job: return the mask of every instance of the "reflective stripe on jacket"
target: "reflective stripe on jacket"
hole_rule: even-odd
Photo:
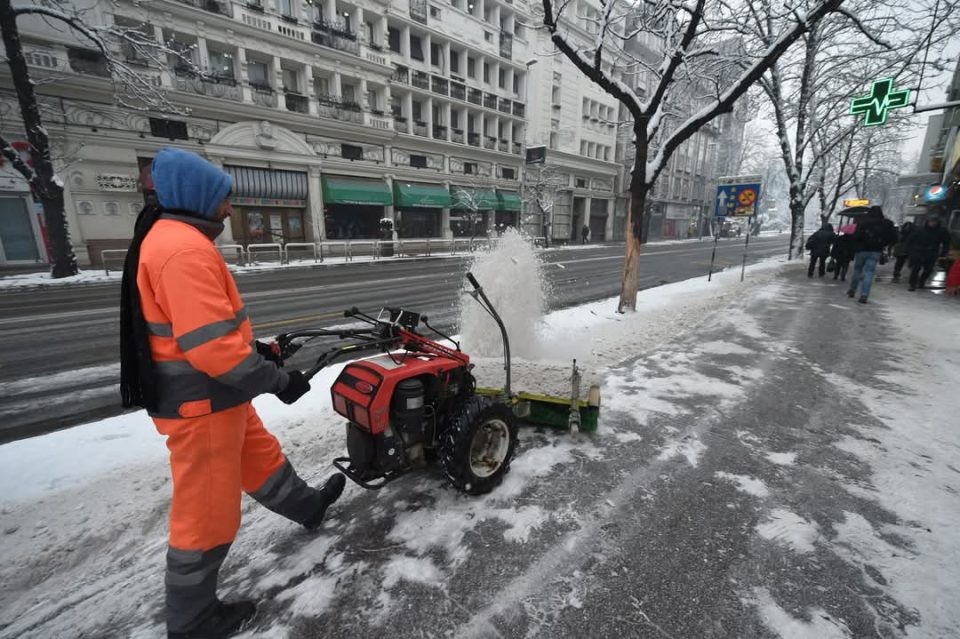
[[[219,224],[191,217],[163,214],[149,232],[142,245],[137,279],[143,313],[146,320],[157,385],[158,405],[153,416],[165,418],[196,417],[237,406],[262,393],[279,391],[287,384],[287,375],[262,358],[253,346],[252,328],[233,278],[212,239],[221,228]]]

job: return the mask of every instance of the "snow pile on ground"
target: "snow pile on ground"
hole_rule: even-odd
[[[68,277],[54,279],[49,272],[11,275],[0,277],[0,291],[27,288],[92,284],[113,281],[119,281],[122,275],[121,270],[115,270],[107,274],[101,270],[82,270],[76,275]]]

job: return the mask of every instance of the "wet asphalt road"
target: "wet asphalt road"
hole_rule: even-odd
[[[120,413],[117,395],[118,283],[0,292],[0,443]],[[259,338],[301,328],[328,327],[343,323],[342,310],[352,305],[368,311],[385,306],[401,306],[426,313],[437,328],[456,331],[456,304],[469,258],[450,258],[299,268],[241,274],[236,278]],[[587,248],[552,250],[544,252],[545,271],[553,291],[551,309],[618,295],[622,266],[623,244],[613,244]],[[641,289],[707,274],[713,243],[707,241],[645,247],[641,270]],[[786,253],[788,235],[751,238],[749,261]],[[717,269],[741,264],[744,240],[725,239],[718,243]],[[307,363],[320,345],[302,350],[292,364]]]

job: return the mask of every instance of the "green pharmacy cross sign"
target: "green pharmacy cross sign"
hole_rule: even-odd
[[[865,114],[864,126],[878,126],[886,123],[889,113],[893,109],[902,108],[909,105],[911,93],[909,89],[893,91],[893,78],[879,79],[873,83],[870,95],[855,98],[851,101],[850,114],[854,115]]]

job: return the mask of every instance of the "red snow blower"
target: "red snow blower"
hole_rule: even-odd
[[[367,489],[378,489],[408,472],[437,459],[453,487],[472,495],[486,494],[498,485],[508,471],[517,441],[518,414],[529,421],[531,402],[540,406],[557,406],[563,415],[576,413],[578,426],[595,426],[600,401],[570,400],[511,393],[509,339],[502,321],[473,275],[468,273],[473,298],[497,321],[503,341],[506,378],[503,390],[477,389],[469,356],[461,351],[457,343],[430,325],[427,316],[399,308],[384,308],[375,319],[354,307],[343,314],[367,324],[365,328],[346,330],[313,329],[284,334],[277,337],[283,359],[289,358],[310,339],[332,336],[348,342],[324,351],[305,375],[309,379],[336,360],[373,351],[381,354],[348,363],[331,387],[333,410],[347,419],[346,432],[348,456],[335,459],[333,464],[354,482]],[[420,325],[453,345],[453,349],[417,332]],[[540,422],[554,424],[552,420],[540,418]]]

